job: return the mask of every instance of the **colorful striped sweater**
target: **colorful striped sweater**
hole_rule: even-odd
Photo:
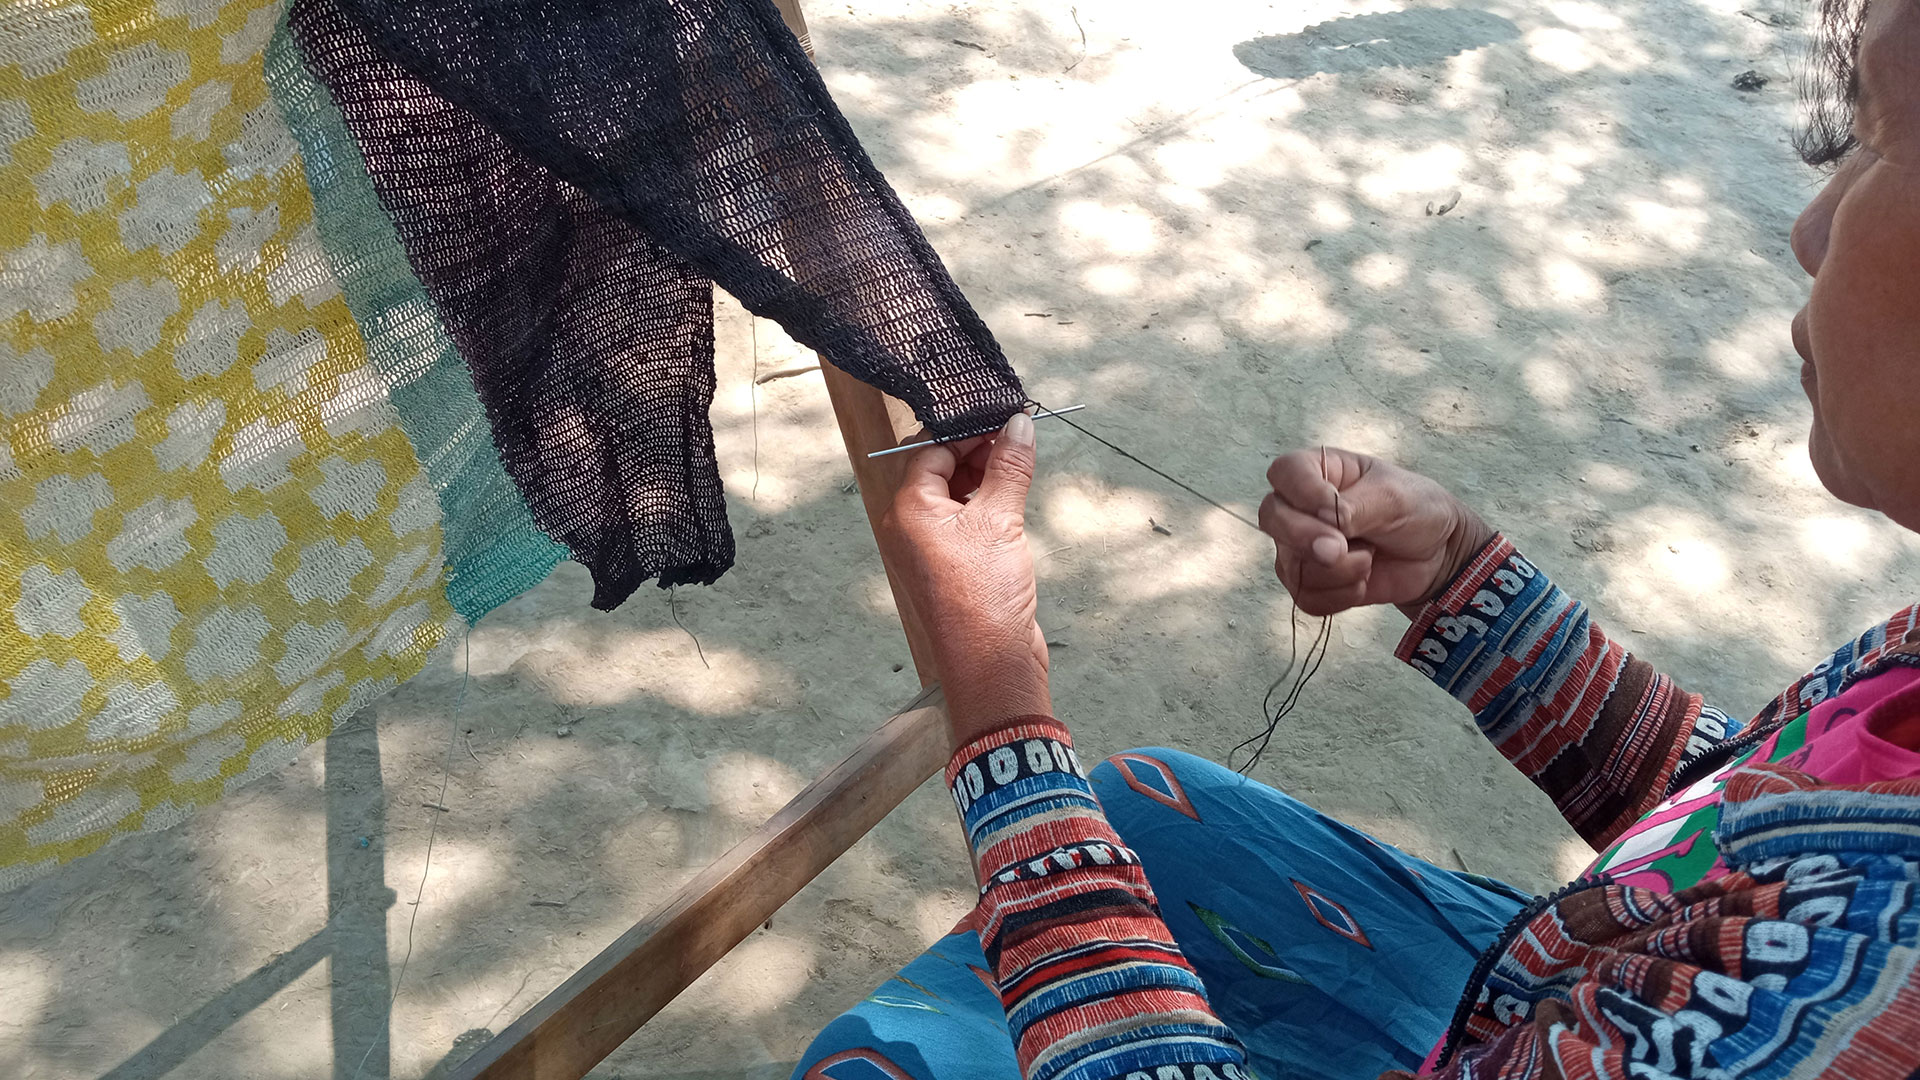
[[[1214,1016],[1203,987],[1165,927],[1143,869],[1103,817],[1062,724],[1030,716],[957,750],[945,776],[963,820],[982,892],[976,922],[1005,1007],[1022,1072],[1030,1080],[1238,1080],[1252,1075],[1238,1039]],[[1415,619],[1397,654],[1473,710],[1478,725],[1499,750],[1548,794],[1582,836],[1601,847],[1659,803],[1676,782],[1720,765],[1864,672],[1920,653],[1920,608],[1910,608],[1843,647],[1743,725],[1710,707],[1607,637],[1586,613],[1501,537],[1495,537]],[[1556,1039],[1574,1050],[1563,1008],[1521,1009],[1497,1032],[1474,1007],[1491,975],[1507,993],[1564,998],[1585,978],[1607,975],[1583,968],[1581,942],[1532,966],[1505,955],[1505,940],[1490,951],[1468,992],[1455,1042],[1485,1049],[1452,1055],[1448,1071],[1463,1075],[1540,1076]],[[1769,862],[1715,883],[1704,903],[1779,917],[1795,853],[1827,866],[1836,850],[1830,842],[1799,843],[1800,829],[1818,832],[1821,809],[1783,816],[1752,800],[1767,792],[1821,787],[1809,778],[1781,773],[1779,782],[1730,787],[1728,798],[1750,802],[1729,820],[1767,823]],[[1675,897],[1612,886],[1542,900],[1514,930],[1540,942],[1552,927],[1581,928],[1618,955],[1622,971],[1644,970],[1639,929],[1682,922],[1692,910]],[[1632,1048],[1660,1038],[1668,1019],[1701,1027],[1688,996],[1654,997],[1639,1020],[1601,1034]],[[1920,835],[1920,783],[1894,822],[1860,842],[1885,845]],[[1627,1075],[1629,1060],[1617,1047],[1574,1071],[1607,1077]],[[1861,926],[1907,933],[1906,922],[1887,922],[1873,892],[1860,894]],[[1869,993],[1883,969],[1876,967],[1824,986],[1841,997]],[[1832,792],[1836,808],[1886,805],[1890,790]],[[1905,864],[1859,871],[1875,881],[1920,874],[1920,841]],[[1735,975],[1755,959],[1736,945],[1706,958]],[[1864,997],[1851,1014],[1867,1028],[1883,1027]],[[1700,996],[1722,985],[1711,971],[1697,979]],[[1792,1030],[1783,1032],[1788,1058],[1804,1052]],[[1856,949],[1859,943],[1822,943],[1816,952]],[[1621,914],[1619,925],[1576,908]]]
[[[1029,1080],[1101,1080],[1142,1075],[1155,1080],[1251,1080],[1241,1045],[1210,1009],[1203,985],[1172,939],[1135,854],[1121,844],[1096,801],[1063,725],[1049,718],[1032,717],[972,742],[955,753],[945,776],[961,814],[982,892],[977,926],[1005,1008],[1022,1072]]]
[[[1593,623],[1584,605],[1553,584],[1501,536],[1495,536],[1414,620],[1396,654],[1472,710],[1480,730],[1507,759],[1552,799],[1565,818],[1595,849],[1603,849],[1687,779],[1705,774],[1840,690],[1843,683],[1904,647],[1908,635],[1920,627],[1920,606],[1909,607],[1841,647],[1744,723],[1709,705],[1630,653]]]

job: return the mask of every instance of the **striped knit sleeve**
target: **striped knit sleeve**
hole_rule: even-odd
[[[1481,731],[1509,761],[1552,798],[1567,821],[1596,848],[1602,848],[1661,801],[1675,772],[1737,732],[1740,725],[1631,654],[1594,624],[1584,606],[1562,591],[1499,535],[1478,553],[1441,594],[1419,611],[1396,654],[1471,709]]]
[[[1051,719],[1032,716],[968,744],[954,755],[945,774],[968,838],[982,895],[976,921],[1027,1080],[1253,1080],[1241,1044],[1212,1012],[1203,986],[1166,927],[1137,857],[1111,829],[1078,763],[1066,727]]]

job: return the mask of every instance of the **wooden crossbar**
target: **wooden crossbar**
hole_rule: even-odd
[[[863,741],[851,755],[810,784],[774,816],[687,883],[470,1058],[449,1072],[452,1080],[579,1080],[857,841],[947,760],[948,748],[944,703],[937,685],[926,690]]]

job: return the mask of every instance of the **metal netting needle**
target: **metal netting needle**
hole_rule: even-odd
[[[944,439],[922,440],[870,453],[866,456],[870,459],[908,451],[939,443],[952,442],[981,435],[992,434],[1001,429],[997,427],[993,429]],[[1079,411],[1087,408],[1084,404],[1062,407],[1056,410],[1039,410],[1032,414],[1032,418],[1036,420]]]

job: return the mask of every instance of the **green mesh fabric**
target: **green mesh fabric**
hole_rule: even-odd
[[[266,51],[265,72],[277,106],[301,147],[322,243],[365,342],[369,358],[388,383],[390,399],[442,506],[449,604],[470,623],[541,581],[569,553],[535,525],[525,502],[496,455],[488,420],[465,365],[416,275],[366,173],[364,162],[328,92],[312,78],[283,22]]]

